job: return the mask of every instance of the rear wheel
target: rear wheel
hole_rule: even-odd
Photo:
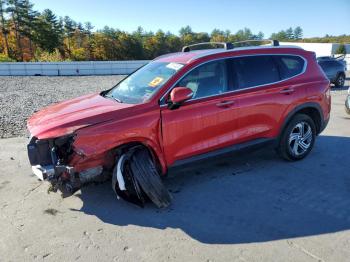
[[[335,84],[336,87],[343,87],[345,83],[345,75],[342,73],[340,73],[336,79]]]
[[[314,122],[308,115],[303,114],[299,114],[294,116],[285,129],[282,134],[278,148],[279,154],[285,159],[290,161],[294,161],[302,159],[307,156],[313,147],[316,135],[316,128]]]

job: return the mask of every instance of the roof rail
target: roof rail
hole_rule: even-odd
[[[229,49],[233,49],[233,45],[232,43],[220,42],[201,42],[203,43],[199,43],[185,46],[182,48],[182,52],[189,52],[191,51],[191,47],[199,46],[204,45],[222,45],[224,49],[229,50]]]
[[[247,40],[235,42],[232,43],[233,45],[238,44],[244,43],[259,42],[270,42],[271,46],[278,46],[280,45],[278,40],[264,39],[262,40]]]
[[[234,48],[234,45],[239,44],[255,42],[270,42],[271,46],[278,46],[280,45],[278,40],[264,39],[262,40],[247,40],[230,43],[228,42],[205,42],[189,45],[185,46],[182,48],[182,52],[190,52],[192,47],[206,45],[219,45],[223,46],[224,49],[229,50]]]

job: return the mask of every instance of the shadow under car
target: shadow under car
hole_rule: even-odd
[[[81,209],[77,211],[96,216],[105,223],[121,226],[132,225],[158,229],[173,228],[180,229],[194,239],[203,243],[214,244],[231,244],[261,242],[299,237],[311,236],[336,232],[350,229],[350,178],[349,174],[350,163],[339,150],[340,147],[345,152],[350,152],[350,137],[324,136],[320,135],[317,139],[314,149],[306,159],[296,162],[287,162],[279,159],[271,149],[263,149],[252,152],[234,154],[212,160],[207,160],[175,172],[169,175],[164,182],[174,198],[172,205],[165,209],[156,209],[151,203],[143,209],[122,201],[118,201],[109,183],[84,188],[75,196],[81,198],[83,205]]]

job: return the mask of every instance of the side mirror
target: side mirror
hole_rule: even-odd
[[[186,87],[176,87],[171,91],[170,96],[168,101],[168,105],[170,109],[175,109],[179,107],[182,103],[192,98],[193,96],[193,92],[190,88]]]

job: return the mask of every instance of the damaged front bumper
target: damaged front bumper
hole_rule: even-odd
[[[33,174],[35,174],[41,181],[46,180],[49,176],[53,176],[55,171],[54,170],[53,166],[49,166],[43,167],[40,165],[34,165],[36,166],[32,166],[32,170]]]
[[[31,138],[27,147],[29,161],[32,167],[32,171],[39,179],[43,181],[45,180],[50,182],[52,186],[51,185],[50,191],[57,191],[58,188],[64,194],[71,194],[80,189],[82,185],[92,181],[102,174],[103,168],[99,166],[78,172],[75,172],[74,167],[67,165],[67,159],[64,159],[63,155],[60,151],[59,145],[64,148],[65,151],[71,147],[66,143],[71,143],[70,137],[56,139],[48,140],[40,140],[35,137]]]
[[[63,174],[61,173],[73,174],[74,172],[73,168],[59,163],[63,161],[57,153],[57,147],[54,139],[48,140],[40,140],[35,137],[31,137],[28,145],[27,146],[28,156],[30,164],[31,164],[33,173],[41,180],[51,180]]]
[[[64,173],[70,175],[70,176],[74,174],[74,169],[73,167],[65,166],[48,166],[34,165],[36,166],[32,166],[32,171],[41,181],[47,180],[51,181],[51,180],[55,179],[60,176]]]
[[[79,166],[79,160],[81,156],[71,147],[72,140],[69,138],[58,138],[47,140],[40,140],[34,137],[30,141],[28,145],[28,155],[32,168],[33,173],[41,180],[46,180],[50,182],[51,186],[47,192],[60,190],[63,197],[69,196],[78,190],[83,186],[92,182],[103,182],[112,177],[112,186],[117,195],[127,201],[142,206],[150,199],[157,207],[162,208],[169,206],[171,202],[171,197],[168,191],[164,186],[159,175],[160,171],[156,164],[155,158],[150,151],[143,146],[137,145],[125,148],[121,147],[113,153],[105,155],[105,161],[100,161],[94,162],[93,158],[88,159],[83,157],[85,163],[86,161],[93,162],[88,165]]]

